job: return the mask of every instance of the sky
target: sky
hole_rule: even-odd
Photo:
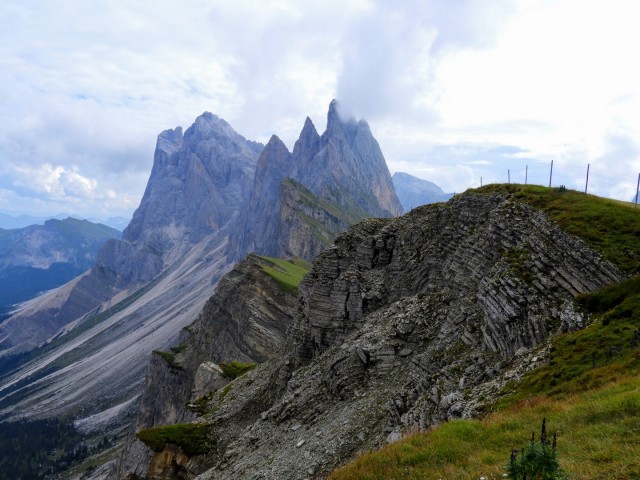
[[[589,192],[628,201],[635,195],[640,165],[640,67],[638,60],[640,6],[628,0],[409,0],[203,1],[73,0],[19,1],[0,2],[0,213],[44,216],[66,213],[95,218],[130,216],[139,203],[151,169],[156,137],[164,129],[189,126],[205,110],[224,118],[244,137],[265,143],[275,132],[291,149],[308,115],[322,133],[330,100],[337,97],[344,111],[367,120],[383,151],[391,172],[403,171],[434,182],[450,193],[493,182],[523,182],[526,168],[529,183],[548,184],[550,164],[554,160],[554,184],[584,190],[587,165],[591,166]]]

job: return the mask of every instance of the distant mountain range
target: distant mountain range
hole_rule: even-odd
[[[41,292],[57,287],[69,281],[92,267],[97,257],[97,253],[107,239],[120,238],[120,232],[107,226],[73,218],[67,218],[63,220],[48,220],[42,225],[36,225],[8,230],[0,229],[0,313],[6,312],[12,304],[31,299]]]
[[[395,189],[405,212],[409,211],[416,207],[427,204],[441,202],[449,200],[453,195],[453,193],[445,193],[439,186],[432,182],[418,178],[407,173],[400,172],[396,172],[392,178]]]
[[[11,229],[22,228],[33,225],[44,225],[47,220],[55,219],[60,220],[72,217],[71,218],[82,220],[83,218],[68,214],[60,214],[53,216],[45,217],[41,217],[26,215],[12,215],[0,213],[0,229]],[[86,220],[95,223],[99,223],[113,228],[121,232],[128,224],[131,219],[124,217],[110,217],[106,219],[99,219],[94,217],[86,218]]]

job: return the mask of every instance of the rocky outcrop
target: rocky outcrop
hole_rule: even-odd
[[[135,425],[135,431],[145,428],[184,422],[195,419],[193,402],[197,402],[217,391],[229,383],[218,364],[231,361],[254,362],[265,362],[284,347],[287,332],[298,306],[297,291],[287,289],[264,269],[279,268],[268,259],[250,255],[220,280],[214,294],[204,307],[198,319],[182,333],[179,347],[165,354],[154,353],[147,373],[145,390]],[[149,478],[180,478],[168,476],[159,466],[168,453],[152,454],[144,444],[132,435],[127,443],[119,468],[120,477],[131,475],[143,476],[147,474]]]
[[[423,205],[439,202],[443,202],[448,200],[454,195],[451,193],[446,193],[436,184],[427,180],[424,180],[403,172],[396,172],[392,177],[393,184],[404,211],[409,211],[414,208]]]
[[[390,217],[400,215],[402,208],[396,195],[384,157],[366,122],[340,118],[335,99],[329,106],[326,130],[321,137],[308,117],[291,154],[277,136],[272,137],[259,158],[251,199],[242,213],[243,220],[232,239],[232,256],[239,261],[248,251],[277,257],[296,256],[310,261],[336,237],[339,232],[367,217]]]
[[[402,435],[407,430],[424,429],[451,418],[475,414],[479,390],[527,368],[518,363],[524,358],[536,362],[525,353],[543,345],[552,333],[581,327],[583,316],[573,308],[574,295],[620,280],[621,272],[578,239],[567,234],[541,213],[506,196],[466,193],[442,204],[417,208],[400,219],[367,219],[337,238],[335,245],[323,252],[301,284],[301,308],[292,325],[284,352],[263,363],[256,370],[233,382],[224,398],[213,396],[208,402],[209,411],[197,421],[212,424],[216,448],[194,460],[203,479],[286,479],[319,478],[363,449],[373,448]]]
[[[224,226],[236,215],[239,209],[249,198],[257,159],[263,145],[249,141],[234,131],[228,123],[211,113],[205,113],[196,119],[195,123],[183,133],[181,127],[163,132],[159,135],[151,175],[140,205],[134,214],[131,222],[122,234],[125,241],[161,252],[168,261],[182,253],[191,245]]]

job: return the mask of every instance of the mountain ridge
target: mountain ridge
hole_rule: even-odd
[[[332,247],[323,251],[300,284],[301,300],[282,351],[227,387],[216,387],[203,397],[197,424],[211,427],[209,441],[216,445],[205,454],[185,455],[178,439],[145,452],[150,463],[136,463],[136,456],[125,456],[121,465],[137,466],[133,478],[149,479],[193,477],[226,479],[322,477],[362,449],[371,449],[401,437],[404,430],[423,430],[449,419],[476,415],[484,406],[481,393],[525,373],[540,361],[530,349],[543,345],[554,334],[583,327],[587,319],[574,306],[574,295],[620,281],[625,274],[582,240],[565,232],[543,212],[522,202],[514,195],[498,191],[486,193],[469,192],[458,196],[448,202],[420,207],[397,219],[367,219],[339,236]],[[164,422],[160,416],[154,420],[154,433],[161,434]],[[188,341],[183,347],[184,356],[195,346]],[[151,372],[146,384],[159,386]],[[193,363],[212,361],[205,355]],[[134,471],[123,469],[121,478]]]
[[[120,241],[112,241],[102,249],[93,270],[64,287],[33,301],[25,312],[33,318],[58,318],[61,322],[50,326],[39,348],[16,359],[15,364],[2,365],[2,383],[0,387],[0,415],[5,419],[53,415],[76,418],[86,432],[98,435],[104,424],[97,420],[110,411],[120,411],[109,424],[110,434],[121,434],[128,424],[128,415],[138,402],[148,358],[152,350],[166,350],[180,340],[181,330],[197,318],[221,277],[229,271],[235,262],[230,243],[238,232],[242,209],[247,203],[256,180],[255,169],[262,146],[235,133],[227,123],[212,114],[204,113],[184,133],[180,127],[162,132],[158,138],[151,175],[140,206]],[[316,195],[304,187],[275,177],[276,197],[283,208],[273,210],[270,217],[281,230],[278,248],[300,251],[308,259],[331,243],[339,231],[347,227],[355,217],[341,214],[341,205]],[[343,198],[347,204],[378,205],[378,200],[370,186],[362,185],[357,193]],[[366,161],[364,154],[356,152],[357,145],[346,145],[347,160]],[[386,164],[380,174],[395,197]],[[304,138],[314,143],[313,128],[307,123]],[[335,177],[323,171],[325,182],[330,186]],[[341,162],[337,152],[331,156],[331,162]],[[358,211],[362,216],[375,214],[380,208],[376,212]],[[321,192],[331,190],[326,185],[318,187]],[[372,165],[380,167],[381,156]],[[320,227],[322,240],[316,236]]]

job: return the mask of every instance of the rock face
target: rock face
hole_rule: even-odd
[[[137,246],[143,246],[168,256],[168,260],[179,255],[206,236],[228,224],[248,198],[255,171],[257,156],[263,148],[262,144],[248,141],[233,130],[227,122],[210,113],[203,113],[183,135],[181,127],[163,132],[159,135],[151,175],[141,203],[123,234],[123,239]]]
[[[273,136],[262,153],[258,162],[252,196],[242,214],[245,220],[240,224],[233,241],[235,258],[240,259],[249,251],[277,257],[295,256],[311,260],[348,226],[370,216],[381,217],[393,217],[402,213],[402,208],[396,195],[384,157],[366,122],[340,118],[335,100],[330,103],[326,130],[321,137],[308,117],[291,154],[278,137]]]
[[[477,394],[490,383],[507,377],[525,352],[543,345],[552,333],[580,327],[584,319],[573,308],[573,296],[621,280],[621,273],[578,239],[565,233],[544,214],[504,196],[467,193],[446,203],[421,207],[398,219],[367,219],[337,238],[335,245],[323,252],[301,284],[301,302],[282,352],[261,364],[257,369],[232,382],[225,395],[211,395],[198,421],[212,424],[214,448],[208,454],[191,458],[186,476],[170,478],[269,479],[320,478],[364,448],[370,448],[399,437],[406,429],[424,429],[448,419],[473,414],[479,403]],[[155,469],[144,478],[166,478]],[[147,466],[136,474],[147,475]]]
[[[176,423],[182,423],[197,418],[188,404],[228,384],[230,380],[224,377],[217,363],[234,361],[253,362],[265,362],[284,347],[287,333],[298,307],[297,292],[285,289],[277,280],[264,271],[264,267],[275,267],[269,260],[254,255],[250,255],[222,278],[216,289],[215,295],[206,303],[199,317],[183,334],[180,340],[181,347],[171,363],[159,354],[153,354],[147,375],[145,388],[134,430]],[[154,478],[173,478],[156,465],[163,463],[166,452],[155,456],[138,440],[132,436],[126,446],[119,468],[119,476],[134,475],[145,475],[150,464],[149,475]]]
[[[91,271],[63,288],[35,300],[8,320],[7,324],[20,325],[25,339],[13,349],[30,349],[47,339],[48,343],[39,348],[31,365],[11,371],[12,363],[0,364],[2,398],[0,412],[10,416],[65,415],[85,404],[84,411],[94,415],[99,408],[109,408],[137,396],[144,376],[148,356],[153,348],[165,348],[175,341],[181,328],[192,322],[210,296],[217,280],[232,267],[227,255],[227,234],[241,207],[248,197],[261,144],[244,140],[225,121],[205,112],[183,135],[181,127],[163,132],[158,137],[153,169],[141,204],[120,240],[109,240],[100,250]],[[37,325],[41,334],[37,338],[26,325]],[[109,383],[113,388],[105,392],[102,387]],[[16,395],[21,384],[21,395]]]
[[[439,186],[432,182],[418,178],[409,174],[402,172],[396,172],[392,177],[393,184],[404,211],[409,211],[414,208],[423,205],[440,202],[449,200],[454,194],[444,192]]]

